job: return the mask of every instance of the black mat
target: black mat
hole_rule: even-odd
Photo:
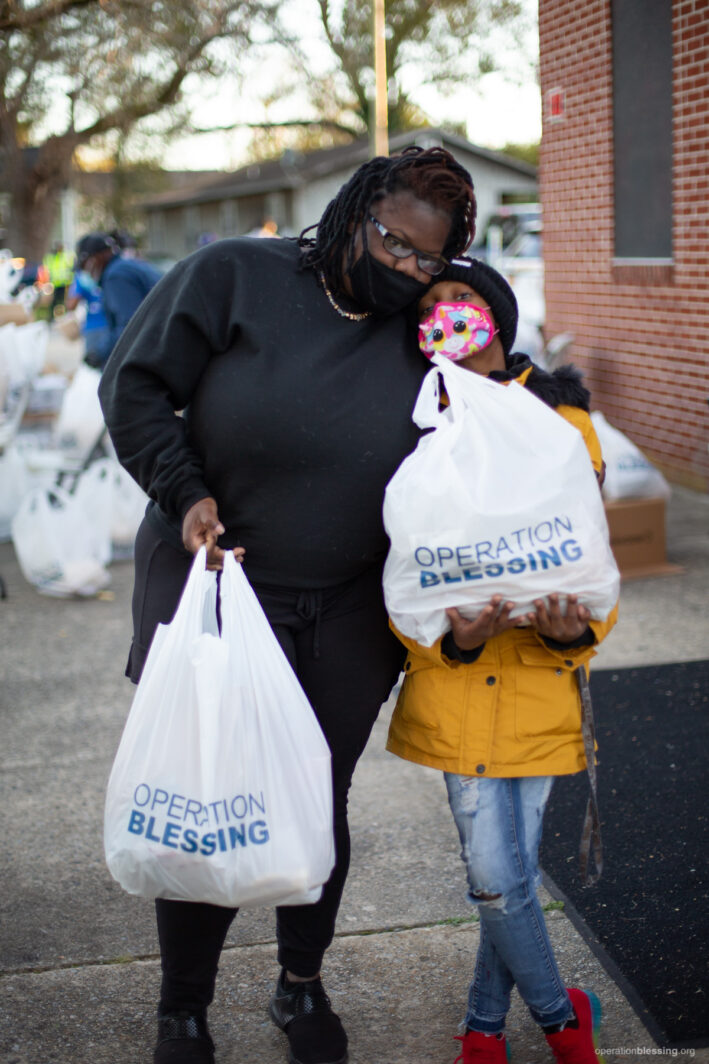
[[[709,815],[707,757],[709,746],[709,660],[689,663],[595,672],[591,680],[599,755],[599,796],[604,852],[604,875],[596,887],[582,888],[578,870],[578,842],[588,789],[586,773],[556,781],[545,820],[541,859],[549,890],[566,902],[567,912],[636,1009],[658,1043],[669,1047],[709,1045]]]

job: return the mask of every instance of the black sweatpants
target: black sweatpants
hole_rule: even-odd
[[[319,971],[324,954],[334,935],[336,917],[349,865],[350,846],[346,803],[353,773],[381,706],[387,698],[403,664],[404,650],[389,630],[381,587],[381,569],[377,567],[342,585],[321,589],[300,591],[254,584],[254,591],[313,708],[331,750],[334,797],[335,866],[318,902],[312,905],[284,906],[277,908],[278,963],[298,976],[307,977]],[[220,952],[237,910],[205,904],[157,899],[156,908],[163,972],[161,1007],[197,1011],[205,1009],[212,1000]],[[134,638],[126,674],[137,683],[156,625],[172,620],[193,559],[191,555],[166,543],[145,519],[138,532],[135,549],[135,584],[133,600]]]

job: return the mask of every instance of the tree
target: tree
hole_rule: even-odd
[[[539,167],[539,157],[540,147],[539,143],[520,144],[512,143],[507,143],[501,149],[502,153],[521,160],[535,166]]]
[[[83,146],[124,136],[147,117],[164,114],[173,128],[186,119],[182,97],[187,78],[218,76],[238,63],[239,52],[257,40],[266,41],[277,20],[277,0],[29,0],[0,0],[0,186],[11,202],[6,241],[16,253],[38,261],[46,251],[62,188],[68,187],[75,152]]]
[[[474,84],[484,75],[500,66],[499,51],[512,53],[517,70],[532,59],[525,56],[521,40],[526,27],[523,0],[386,0],[386,51],[389,86],[389,129],[393,133],[430,124],[418,100],[423,86],[434,86],[443,94],[455,92],[461,85]],[[269,120],[257,124],[261,132],[255,141],[261,150],[270,143],[276,151],[286,145],[303,149],[319,138],[319,143],[335,143],[370,133],[373,122],[373,85],[372,0],[312,0],[318,12],[323,38],[329,50],[330,62],[315,77],[311,57],[303,51],[298,33],[283,41],[290,53],[290,66],[272,90],[269,102],[271,110],[283,112],[283,101],[303,98],[298,90],[307,85],[310,120],[292,114],[280,123],[267,113]]]
[[[6,241],[15,252],[39,260],[46,249],[62,189],[69,186],[75,154],[88,146],[103,148],[105,158],[121,153],[129,139],[148,126],[154,131],[153,144],[175,132],[192,132],[184,90],[227,73],[236,77],[247,61],[253,70],[256,57],[279,47],[281,60],[272,64],[272,105],[278,117],[224,125],[221,130],[247,125],[259,130],[258,152],[282,152],[285,147],[311,148],[346,141],[366,133],[370,124],[370,99],[373,82],[372,0],[310,0],[318,13],[330,59],[318,72],[300,41],[298,28],[287,34],[282,19],[303,14],[291,0],[105,0],[0,0],[0,190],[11,198]],[[430,84],[449,92],[494,68],[492,43],[514,44],[522,27],[522,0],[386,0],[387,32],[386,50],[390,89],[390,127],[393,132],[428,123],[416,97],[422,85]],[[307,113],[283,114],[284,102],[292,107],[305,96]]]
[[[386,54],[389,83],[389,129],[394,132],[411,127],[411,115],[421,114],[414,100],[416,90],[425,85],[434,85],[444,93],[473,82],[496,66],[490,47],[491,32],[502,27],[514,38],[522,13],[520,0],[386,0]],[[329,89],[345,113],[349,112],[353,129],[362,133],[371,127],[373,65],[371,36],[372,18],[372,0],[346,0],[341,8],[326,0],[318,0],[321,23],[335,62]]]

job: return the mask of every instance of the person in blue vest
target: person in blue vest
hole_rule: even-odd
[[[105,365],[122,332],[143,300],[162,276],[152,265],[140,259],[122,257],[119,245],[107,232],[92,232],[79,239],[76,250],[76,268],[87,272],[101,290],[106,326],[106,331],[102,342],[92,354],[90,364],[102,369]]]

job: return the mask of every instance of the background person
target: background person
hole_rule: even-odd
[[[509,618],[514,605],[496,595],[474,620],[466,620],[457,609],[446,610],[452,629],[428,648],[399,635],[408,652],[404,681],[391,721],[387,749],[405,759],[442,770],[466,865],[470,899],[480,914],[481,933],[474,977],[470,985],[461,1057],[462,1064],[506,1064],[505,1021],[514,985],[544,1033],[559,1064],[598,1064],[593,1042],[601,1016],[596,996],[575,988],[567,990],[561,978],[536,893],[539,881],[538,854],[544,811],[555,776],[578,772],[586,766],[576,668],[585,667],[616,620],[615,610],[605,623],[590,620],[590,612],[570,594],[564,610],[554,594],[523,618]],[[461,259],[447,267],[419,303],[420,343],[425,354],[441,353],[461,367],[502,383],[517,380],[583,432],[597,476],[603,471],[600,447],[589,417],[589,394],[572,366],[550,373],[533,366],[527,355],[510,354],[517,327],[517,300],[501,274],[481,261]]]
[[[110,231],[109,235],[114,240],[120,251],[121,256],[128,259],[134,259],[138,257],[138,246],[136,238],[125,229],[116,228]]]
[[[106,318],[103,308],[103,301],[101,288],[86,270],[78,270],[75,274],[66,296],[66,309],[73,310],[83,299],[86,311],[81,331],[84,339],[84,362],[93,368],[99,368],[103,365],[102,352],[107,343],[108,329]]]
[[[419,438],[410,416],[426,365],[415,346],[411,319],[406,313],[444,264],[442,257],[461,252],[473,239],[475,204],[470,177],[446,150],[413,148],[398,156],[365,162],[329,204],[311,236],[289,239],[235,238],[210,244],[178,263],[149,296],[126,330],[103,375],[100,391],[105,416],[119,459],[154,500],[138,533],[135,550],[134,635],[127,672],[137,682],[157,623],[171,621],[196,550],[206,543],[209,567],[220,568],[224,549],[245,548],[245,571],[318,717],[332,754],[336,865],[318,903],[277,909],[278,959],[282,967],[270,1008],[271,1019],[288,1035],[290,1064],[337,1064],[347,1058],[347,1037],[319,979],[323,957],[331,941],[349,862],[347,796],[354,768],[401,667],[403,651],[388,629],[380,579],[388,542],[381,522],[384,485]],[[219,955],[236,910],[203,904],[158,900],[156,906],[163,972],[155,1064],[209,1064],[214,1057],[205,1014],[213,996]]]
[[[76,255],[77,270],[86,270],[101,290],[103,306],[107,329],[103,342],[97,348],[92,364],[100,368],[104,367],[118,339],[138,307],[160,278],[160,273],[148,263],[136,258],[126,258],[121,255],[121,249],[109,234],[101,232],[86,234],[77,244]]]

